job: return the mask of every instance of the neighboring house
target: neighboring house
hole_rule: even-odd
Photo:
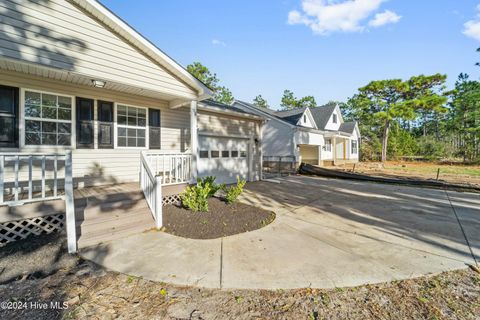
[[[358,162],[360,134],[357,122],[344,122],[339,106],[335,104],[329,104],[321,107],[309,108],[303,108],[285,111],[276,111],[260,107],[237,100],[234,104],[235,107],[259,115],[268,119],[262,128],[262,151],[264,157],[294,157],[297,163],[306,163],[318,165],[334,165]]]
[[[24,236],[15,229],[18,222],[10,223],[6,219],[17,220],[21,217],[10,212],[19,204],[34,203],[41,205],[42,201],[65,200],[67,227],[70,253],[76,251],[76,220],[87,217],[87,209],[76,208],[84,213],[76,217],[72,188],[133,182],[139,182],[158,229],[162,224],[162,205],[171,201],[164,196],[174,197],[198,176],[217,175],[217,182],[234,183],[237,176],[252,181],[261,178],[261,126],[264,120],[261,116],[210,101],[211,91],[177,63],[97,1],[93,0],[51,0],[31,1],[9,0],[1,1],[0,46],[0,218],[0,229],[10,227],[9,235],[0,234],[1,242]],[[27,222],[21,222],[27,234],[37,232],[38,222],[31,222],[33,209],[26,210]],[[66,217],[62,213],[53,218],[57,223]],[[137,223],[127,220],[129,228]],[[119,195],[110,195],[112,202]]]

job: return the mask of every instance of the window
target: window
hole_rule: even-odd
[[[334,114],[332,116],[332,122],[336,124],[337,122],[337,116],[338,115]]]
[[[303,122],[306,123],[307,122],[307,118],[306,115],[303,115]]]
[[[242,158],[246,158],[247,156],[247,152],[245,151],[240,151],[240,157]]]
[[[98,148],[113,148],[113,122],[114,116],[113,114],[114,106],[112,102],[98,101],[97,111],[98,113]]]
[[[117,145],[120,147],[146,147],[146,109],[121,105],[117,105],[117,136],[118,134]]]
[[[76,102],[76,106],[77,118],[76,117],[77,125],[77,148],[94,148],[94,130],[93,126],[94,114],[94,100],[90,99],[81,98],[77,98]]]
[[[161,149],[161,136],[160,115],[160,110],[156,109],[149,109],[149,148],[152,149]]]
[[[25,145],[56,145],[71,146],[72,106],[72,98],[58,95],[29,91],[25,91]]]
[[[353,154],[357,154],[358,152],[358,142],[356,140],[352,140],[351,143],[351,153]]]
[[[331,139],[325,139],[325,145],[323,149],[325,150],[323,151],[326,151],[331,152],[332,148],[332,143]]]
[[[222,158],[229,158],[229,151],[227,150],[223,150],[222,153]]]
[[[219,151],[217,150],[211,150],[210,153],[211,154],[211,158],[219,158]]]
[[[239,153],[238,152],[237,150],[232,150],[231,153],[231,157],[234,158],[238,158]]]
[[[2,86],[0,86],[0,147],[18,147],[18,105],[19,89],[17,88]]]
[[[200,158],[209,158],[209,154],[208,150],[201,150],[199,153]]]

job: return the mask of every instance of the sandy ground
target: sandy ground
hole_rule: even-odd
[[[4,268],[14,268],[21,277],[0,286],[0,301],[5,303],[0,310],[0,319],[218,319],[415,319],[477,319],[480,312],[480,274],[470,270],[450,272],[434,276],[382,284],[324,290],[309,289],[293,290],[221,290],[174,286],[164,283],[154,282],[104,270],[93,264],[66,254],[62,239],[58,236],[56,240],[56,250],[52,248],[51,238],[46,241],[38,240],[34,250],[22,253],[22,264],[17,265],[11,260]],[[58,270],[46,266],[38,257],[43,255],[48,259],[46,253],[69,262],[58,266]],[[0,249],[14,254],[12,249],[23,246],[18,244]],[[52,308],[51,302],[58,302],[58,308]],[[48,308],[40,308],[41,303],[46,303]]]
[[[368,174],[376,176],[419,179],[432,180],[436,180],[437,176],[437,170],[440,169],[439,179],[447,182],[465,184],[470,184],[480,186],[480,166],[469,166],[431,163],[423,162],[413,162],[389,161],[383,167],[381,163],[371,162],[363,162],[355,165],[355,172],[360,173]],[[354,165],[349,165],[345,166],[338,166],[337,169],[344,169],[351,170]]]

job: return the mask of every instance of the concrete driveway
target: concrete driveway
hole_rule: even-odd
[[[249,183],[242,201],[267,208],[277,213],[277,219],[270,225],[260,230],[216,240],[196,240],[184,239],[160,232],[149,232],[87,249],[80,253],[85,257],[113,270],[153,280],[183,285],[192,285],[215,288],[283,289],[308,287],[325,288],[349,286],[403,279],[465,267],[480,259],[480,195],[431,189],[426,189],[300,176],[278,179],[278,183],[264,182]]]

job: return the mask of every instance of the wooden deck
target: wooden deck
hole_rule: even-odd
[[[138,183],[128,183],[109,186],[82,188],[84,189],[75,189],[75,200],[78,244],[79,248],[82,248],[97,244],[122,238],[154,228],[155,224],[152,215],[142,192],[139,188]]]
[[[149,230],[155,227],[154,219],[138,183],[138,182],[104,186],[83,188],[74,190],[76,223],[78,247],[83,248],[119,239]],[[43,216],[65,214],[65,200],[49,200],[30,203],[19,206],[0,206],[0,222],[14,221]],[[178,194],[183,191],[187,184],[165,185],[162,189],[163,196]],[[25,192],[19,192],[19,199],[25,199],[29,195]],[[63,195],[63,190],[58,190],[58,195]]]

